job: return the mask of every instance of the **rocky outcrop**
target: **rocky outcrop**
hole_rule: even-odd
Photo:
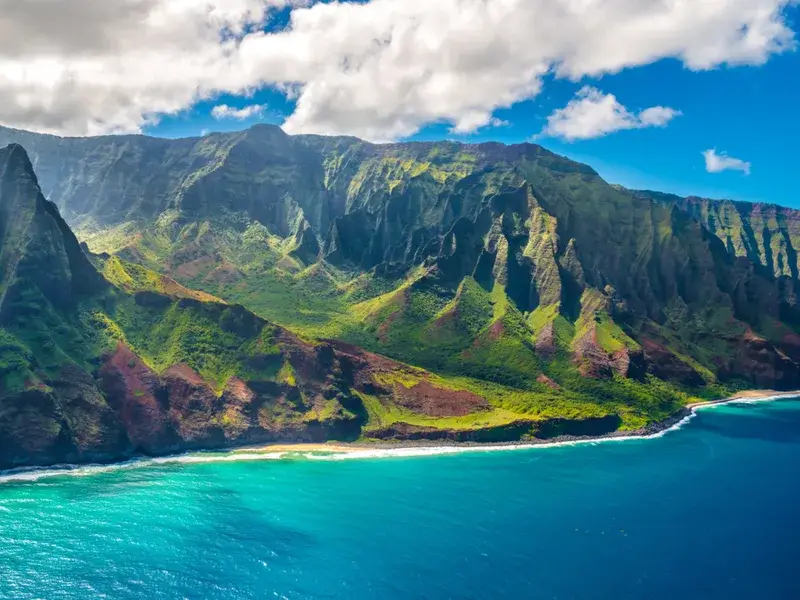
[[[793,390],[800,387],[800,377],[798,373],[798,363],[791,359],[767,340],[748,330],[744,336],[731,340],[735,353],[727,360],[720,360],[719,373],[722,380],[735,380],[741,378],[743,373],[747,374],[748,380],[753,383],[755,387],[762,387],[773,386],[772,389],[787,390]]]
[[[155,453],[160,450],[177,447],[179,438],[171,427],[165,408],[165,404],[157,397],[161,391],[161,382],[159,377],[148,367],[124,344],[119,343],[115,352],[106,358],[100,370],[100,388],[109,404],[115,411],[129,441],[132,451]]]
[[[703,385],[703,379],[697,371],[664,346],[647,338],[642,338],[641,342],[646,356],[649,372],[662,379],[673,381],[689,386],[698,386]]]

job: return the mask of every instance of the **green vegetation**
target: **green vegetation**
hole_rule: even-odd
[[[177,364],[185,364],[199,373],[219,394],[231,377],[261,380],[276,380],[281,366],[280,350],[276,343],[274,326],[257,322],[239,309],[188,300],[174,300],[168,304],[160,303],[154,307],[143,306],[132,298],[123,296],[118,299],[110,316],[101,312],[93,313],[98,328],[102,328],[111,336],[126,344],[155,371],[160,373]],[[262,369],[252,368],[252,364],[263,364]],[[237,327],[243,318],[250,322]]]
[[[37,378],[30,368],[33,361],[33,352],[6,330],[0,328],[0,388],[4,392],[19,391],[37,383]]]
[[[434,143],[374,145],[350,138],[288,136],[276,127],[260,126],[247,131],[176,142],[143,137],[58,140],[0,129],[0,140],[20,137],[42,166],[43,183],[92,252],[91,265],[55,208],[41,199],[34,179],[3,179],[0,234],[0,380],[5,396],[37,391],[57,399],[54,415],[79,397],[95,408],[104,401],[97,385],[131,385],[130,394],[141,402],[164,403],[164,390],[147,387],[173,367],[188,377],[196,418],[171,412],[186,440],[211,422],[230,440],[247,431],[326,436],[378,431],[395,424],[462,431],[517,423],[618,418],[622,430],[637,430],[669,416],[693,399],[715,397],[742,387],[800,387],[800,308],[797,303],[799,214],[779,207],[682,198],[609,186],[591,169],[532,145]],[[423,383],[443,394],[469,392],[487,401],[464,417],[433,417],[401,401]],[[323,342],[337,339],[400,362],[370,356],[348,357]],[[17,151],[4,154],[2,164],[29,171],[29,162]],[[115,351],[122,357],[113,382],[102,380]],[[214,393],[215,404],[194,388],[195,376]],[[41,431],[54,430],[49,416]]]
[[[489,291],[470,275],[461,280],[455,289],[440,284],[428,269],[416,268],[394,282],[352,269],[342,269],[324,261],[307,266],[281,253],[281,243],[268,233],[247,226],[248,235],[259,240],[261,250],[233,241],[236,237],[212,225],[204,228],[204,235],[215,239],[211,246],[220,258],[183,278],[185,284],[243,305],[310,338],[338,338],[439,373],[449,382],[460,381],[459,387],[488,398],[496,408],[487,414],[449,419],[414,416],[391,404],[380,423],[397,422],[429,426],[438,420],[440,428],[463,427],[512,422],[516,419],[593,418],[615,414],[621,417],[623,429],[636,429],[663,418],[706,390],[685,390],[683,386],[650,377],[640,382],[615,375],[612,381],[587,379],[572,356],[579,342],[589,339],[607,356],[622,351],[641,352],[634,329],[624,330],[607,312],[613,300],[606,292],[588,288],[583,291],[578,316],[572,321],[560,304],[540,305],[525,314],[509,296],[505,284],[495,279]],[[720,351],[730,352],[719,345],[700,350],[689,341],[699,326],[729,331],[729,317],[716,312],[703,321],[682,322],[686,315],[667,313],[676,330],[649,323],[665,336],[661,338],[676,356],[708,382],[717,381],[709,366]],[[206,366],[202,357],[190,363],[216,384],[241,366],[235,362]],[[196,352],[203,357],[202,344],[196,349],[163,353],[163,358],[147,360],[158,367]],[[535,347],[551,324],[555,354],[543,359]],[[140,280],[133,286],[110,273],[106,277],[126,289],[159,289],[157,282]],[[185,234],[157,260],[169,263],[188,238]],[[222,264],[236,265],[237,276],[231,281],[214,276]],[[269,375],[280,381],[291,381],[285,365]],[[730,390],[731,386],[714,388],[712,395]],[[132,276],[129,262],[119,261]],[[507,280],[506,271],[497,274]]]
[[[420,427],[430,427],[447,430],[460,431],[506,425],[519,420],[519,415],[500,409],[475,413],[461,417],[429,417],[412,412],[364,393],[358,393],[370,417],[363,431],[364,438],[368,438],[377,431],[398,423],[403,423]]]

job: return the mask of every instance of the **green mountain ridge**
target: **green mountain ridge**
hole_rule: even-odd
[[[192,449],[209,449],[268,442],[373,439],[450,439],[458,441],[498,441],[569,434],[603,434],[622,425],[616,405],[591,402],[566,394],[540,394],[466,378],[444,378],[337,341],[308,341],[255,315],[243,307],[185,287],[170,278],[109,254],[87,254],[56,208],[42,195],[29,158],[20,145],[0,149],[0,374],[0,468],[120,459],[139,454],[156,455]]]
[[[0,128],[0,145],[17,141],[28,148],[43,189],[91,251],[103,256],[94,260],[116,288],[161,277],[184,295],[201,292],[244,307],[306,339],[339,340],[433,372],[454,389],[464,389],[513,414],[576,418],[615,416],[621,428],[636,429],[672,414],[691,397],[714,397],[742,387],[793,389],[800,387],[800,323],[796,300],[798,211],[779,207],[681,197],[609,186],[594,170],[533,145],[418,143],[374,145],[352,138],[289,136],[275,126],[258,126],[243,132],[177,140],[129,136],[64,139]],[[394,420],[407,426],[414,419],[407,414]]]

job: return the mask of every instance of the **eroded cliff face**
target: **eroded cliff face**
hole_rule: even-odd
[[[158,337],[171,352],[164,353],[130,332],[153,331],[158,314],[193,339],[206,339],[180,317],[193,300],[239,304],[310,339],[337,339],[435,372],[443,378],[431,393],[417,378],[375,385],[388,404],[370,405],[370,392],[358,388],[342,397],[359,399],[368,419],[361,432],[434,428],[480,430],[480,415],[488,411],[488,430],[573,415],[575,420],[621,418],[622,427],[634,428],[671,414],[690,393],[719,394],[733,387],[797,388],[800,375],[800,315],[797,304],[796,210],[631,191],[607,184],[593,170],[534,145],[428,143],[374,145],[352,138],[286,135],[277,127],[259,126],[245,132],[171,141],[129,135],[71,140],[0,129],[0,140],[20,140],[29,146],[45,190],[93,251],[107,253],[92,259],[105,277],[97,284],[95,270],[74,279],[95,290],[111,284],[110,301],[85,313],[109,340],[90,344],[125,342],[158,376],[157,390],[184,390],[204,412],[196,425],[170,426],[179,439],[228,440],[233,434],[199,422],[222,420],[200,388],[174,380],[188,364],[219,397],[234,374],[252,393],[281,398],[274,413],[310,411],[312,405],[273,387],[286,359],[256,364],[236,356],[216,365],[203,345],[178,345],[165,334]],[[265,422],[243,408],[228,419],[245,438]],[[61,280],[37,282],[39,292],[52,303]],[[138,292],[143,286],[170,300],[149,302]],[[213,316],[204,321],[212,329],[223,326]],[[450,397],[437,409],[429,399]],[[471,394],[484,399],[489,409],[474,403]],[[85,264],[58,254],[64,264]],[[294,436],[307,425],[287,426]],[[497,424],[498,409],[509,413]],[[324,353],[313,364],[328,364]]]
[[[57,378],[48,379],[46,383],[2,396],[0,400],[0,467],[117,460],[136,455],[160,455],[198,449],[211,449],[277,441],[298,442],[320,442],[328,440],[352,440],[358,438],[366,417],[361,401],[352,392],[347,381],[335,375],[340,361],[333,355],[324,373],[321,366],[311,374],[304,364],[318,361],[319,349],[294,341],[285,347],[288,360],[302,369],[293,381],[245,380],[232,376],[220,392],[187,364],[178,363],[158,374],[122,341],[102,356],[95,372],[65,367]]]
[[[151,455],[277,441],[353,440],[360,437],[370,417],[362,395],[369,395],[373,411],[392,408],[430,416],[490,411],[489,402],[474,394],[439,386],[428,373],[340,343],[306,341],[240,307],[185,289],[173,281],[111,257],[93,257],[114,279],[114,285],[99,273],[53,205],[43,198],[25,151],[17,145],[0,150],[0,250],[2,266],[0,324],[0,468],[75,462],[111,461],[139,454]]]

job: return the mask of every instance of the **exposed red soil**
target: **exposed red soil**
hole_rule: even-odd
[[[174,272],[177,277],[190,279],[198,276],[212,268],[217,263],[217,259],[213,256],[207,255],[184,263],[174,268]]]
[[[800,349],[800,335],[792,332],[788,332],[782,337],[781,344],[783,345]]]
[[[179,363],[166,370],[162,376],[165,380],[178,382],[184,385],[195,387],[205,387],[212,391],[205,381],[199,374],[184,363]]]
[[[224,263],[209,273],[204,279],[207,282],[213,282],[223,284],[230,284],[238,282],[244,278],[244,274],[232,264],[228,263]]]
[[[217,398],[210,386],[206,383],[200,375],[185,364],[179,364],[171,367],[162,376],[162,381],[170,402],[168,414],[169,420],[173,428],[183,440],[190,442],[223,437],[220,427],[213,421],[217,406]]]
[[[581,374],[586,377],[597,378],[611,378],[615,372],[624,377],[640,378],[644,373],[644,358],[642,353],[632,353],[627,347],[623,347],[612,353],[606,351],[598,344],[596,327],[592,326],[589,332],[576,342],[574,350],[574,359]]]
[[[759,343],[766,342],[766,339],[759,335],[755,333],[752,329],[748,327],[745,332],[744,337],[743,335],[743,340],[747,342],[755,342]]]
[[[466,359],[470,359],[473,355],[470,349],[479,349],[487,343],[487,339],[490,341],[495,341],[501,338],[505,330],[505,326],[501,321],[497,321],[490,326],[486,333],[486,337],[480,336],[474,339],[471,345],[471,348],[463,351],[460,355]]]
[[[800,379],[796,374],[798,370],[798,364],[779,349],[766,340],[754,335],[746,335],[741,338],[731,340],[734,352],[733,358],[720,361],[719,377],[724,380],[746,372],[756,388],[793,389],[800,385]]]
[[[356,362],[361,368],[368,368],[372,373],[397,371],[399,369],[413,371],[413,369],[405,367],[399,363],[384,356],[367,351],[348,343],[336,340],[322,340],[329,345],[340,355]]]
[[[544,358],[548,358],[557,351],[557,347],[554,326],[552,322],[545,325],[538,334],[535,345],[536,354]]]
[[[779,345],[779,348],[793,360],[796,362],[800,362],[800,336],[793,332],[786,332],[783,336]]]
[[[588,332],[581,338],[575,342],[573,353],[574,355],[574,360],[578,367],[579,371],[584,377],[597,378],[606,378],[611,377],[615,366],[613,358],[601,348],[597,342],[596,327],[592,326]]]
[[[703,379],[693,368],[678,357],[666,347],[648,338],[641,338],[640,343],[644,351],[649,372],[657,377],[680,382],[687,385],[702,385]]]
[[[488,334],[489,339],[493,340],[497,340],[501,338],[505,331],[505,327],[502,321],[498,320],[489,327]]]
[[[409,389],[399,383],[394,386],[394,399],[395,403],[415,413],[435,417],[453,417],[464,416],[482,410],[487,410],[489,406],[488,402],[483,398],[467,391],[457,391],[437,387],[426,381],[422,381]]]
[[[553,380],[544,374],[540,374],[537,378],[537,382],[546,385],[554,390],[560,390],[561,386]]]
[[[453,309],[448,311],[442,315],[432,323],[432,327],[439,329],[450,325],[457,317],[457,309]]]
[[[622,347],[611,355],[611,365],[614,371],[626,377],[628,376],[631,364],[631,354],[627,347]]]
[[[244,381],[236,377],[232,377],[226,384],[224,394],[230,401],[234,401],[240,404],[247,404],[253,401],[256,395],[247,385]]]
[[[415,376],[419,372],[411,367],[407,367],[383,356],[369,352],[347,343],[333,340],[324,341],[334,350],[346,374],[348,382],[358,391],[377,396],[390,396],[394,391],[378,383],[375,379],[375,375],[391,373],[407,373]]]
[[[346,363],[352,376],[352,383],[357,390],[374,395],[389,396],[394,403],[416,413],[429,416],[446,417],[464,416],[478,411],[489,409],[489,404],[485,399],[468,391],[458,391],[438,387],[424,380],[410,388],[395,383],[390,390],[376,381],[375,375],[394,373],[399,374],[404,372],[413,376],[420,376],[421,372],[379,355],[365,351],[355,346],[343,342],[331,340],[327,341],[335,351],[340,361]]]
[[[397,295],[399,296],[391,301],[399,307],[386,318],[384,320],[378,328],[376,334],[381,341],[386,342],[388,337],[388,333],[392,323],[400,317],[405,307],[409,300],[408,291],[406,290]]]
[[[165,439],[169,439],[168,424],[165,414],[155,395],[159,382],[157,375],[148,367],[123,343],[119,342],[114,353],[109,356],[100,371],[102,386],[115,408],[133,446],[148,450],[160,446]]]

